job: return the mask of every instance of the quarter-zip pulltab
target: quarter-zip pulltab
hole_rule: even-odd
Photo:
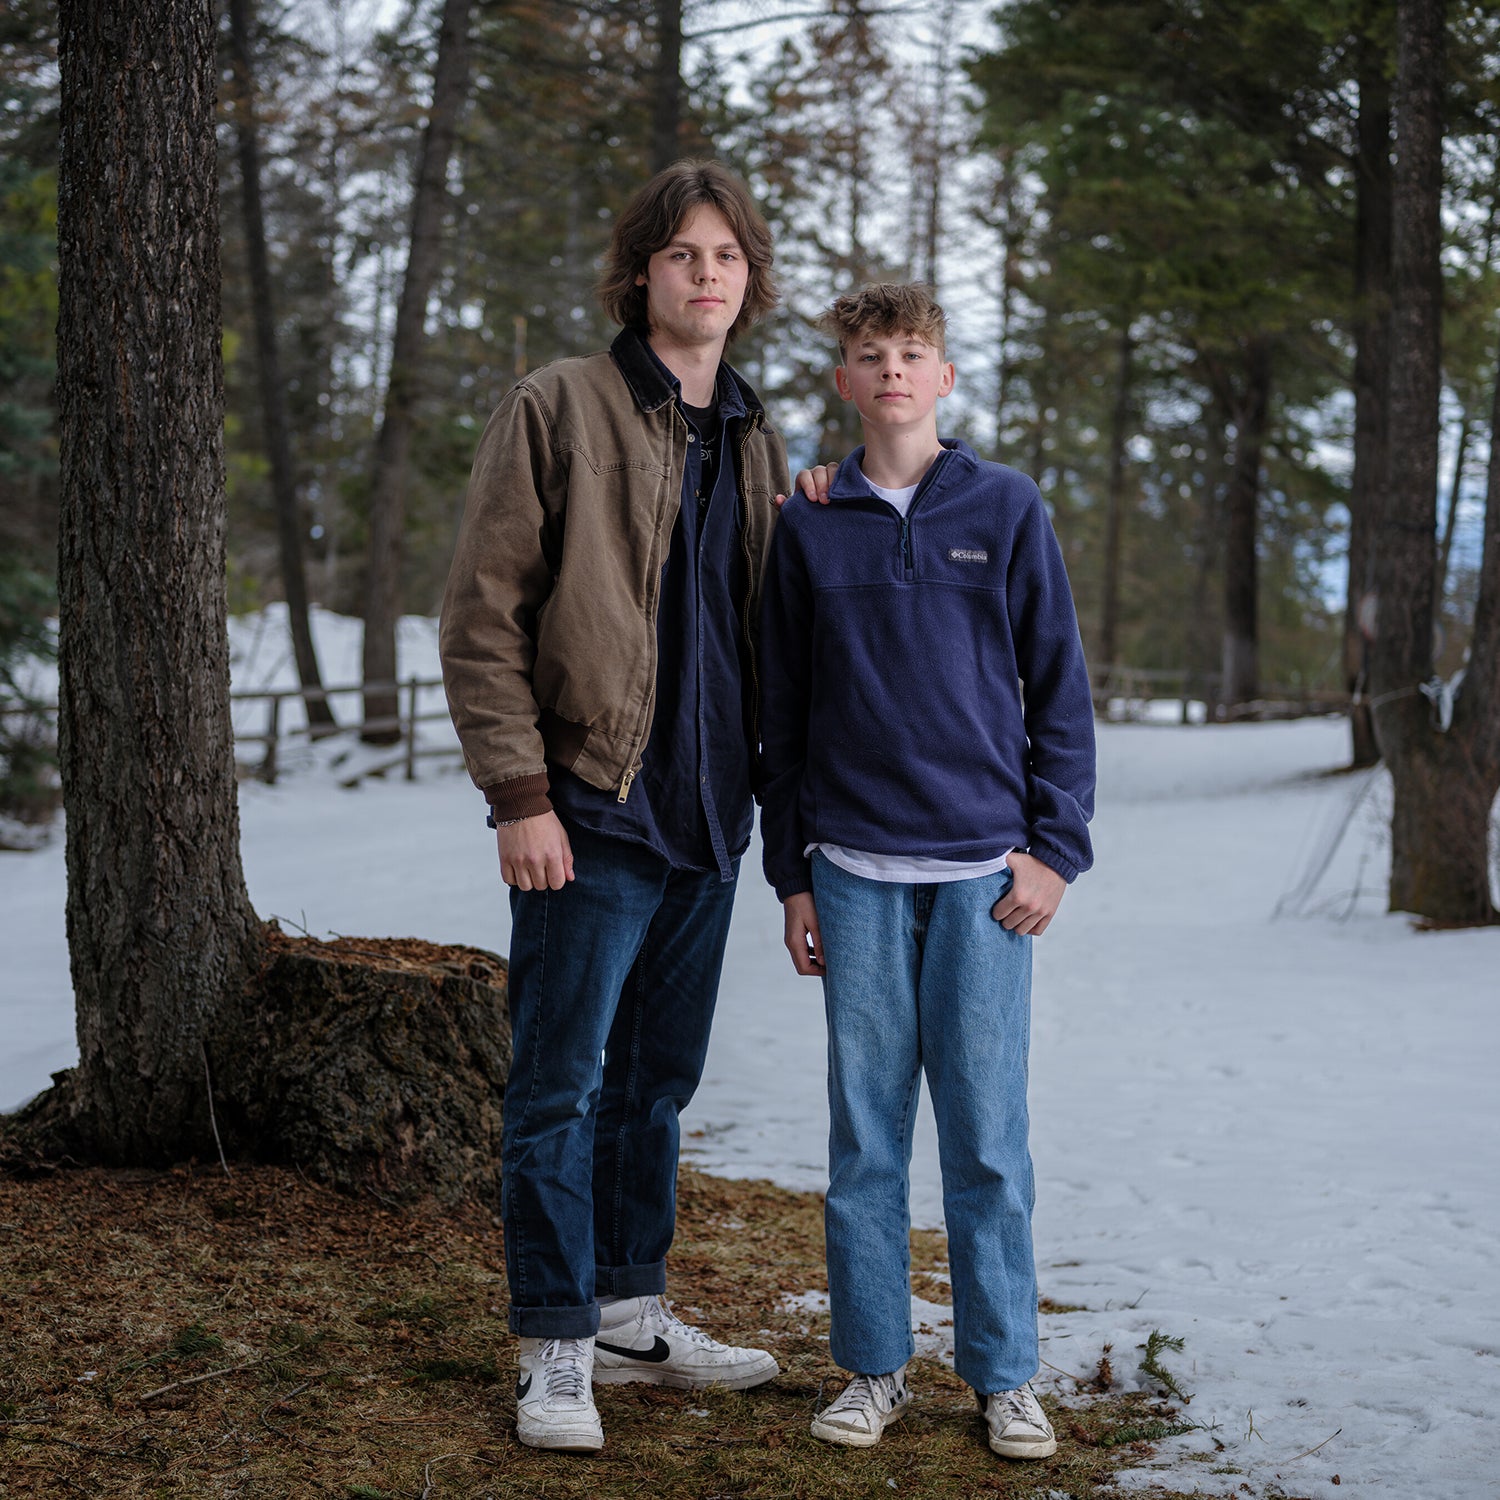
[[[617,802],[622,804],[626,801],[637,772],[632,768],[624,773],[617,798]]]
[[[914,574],[910,543],[910,517],[909,512],[901,517],[900,528],[900,548],[903,568],[906,577],[910,577]]]

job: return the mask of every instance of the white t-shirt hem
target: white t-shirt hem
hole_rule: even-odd
[[[907,856],[878,854],[825,843],[808,844],[804,852],[805,858],[817,849],[836,866],[855,876],[876,881],[917,884],[944,883],[987,876],[1007,868],[1007,859],[1014,849],[1009,849],[996,858],[982,861],[961,861],[928,856]]]

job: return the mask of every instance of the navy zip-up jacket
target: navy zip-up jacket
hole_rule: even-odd
[[[1031,853],[1070,881],[1093,863],[1087,824],[1094,808],[1095,756],[1091,693],[1065,565],[1034,481],[1005,466],[981,460],[963,442],[951,442],[925,473],[906,518],[870,491],[859,468],[863,447],[840,466],[826,507],[794,494],[780,513],[767,562],[762,619],[763,840],[765,872],[780,898],[812,888],[805,846],[825,842],[873,853],[981,861],[1015,848]]]

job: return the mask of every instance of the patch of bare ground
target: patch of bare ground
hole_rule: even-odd
[[[820,1199],[758,1182],[723,1181],[684,1169],[672,1277],[677,1309],[720,1336],[772,1347],[784,1373],[760,1391],[679,1393],[643,1386],[608,1387],[598,1394],[608,1445],[597,1458],[540,1454],[518,1446],[513,1433],[513,1343],[506,1331],[501,1231],[478,1207],[423,1211],[335,1193],[280,1167],[155,1172],[69,1171],[29,1180],[0,1180],[0,1496],[275,1500],[476,1497],[577,1500],[646,1495],[668,1500],[769,1497],[1106,1497],[1116,1471],[1140,1461],[1178,1414],[1138,1393],[1052,1411],[1062,1443],[1054,1460],[1007,1465],[989,1453],[971,1394],[947,1369],[927,1361],[914,1373],[919,1401],[875,1451],[831,1450],[808,1436],[810,1415],[840,1387],[826,1345],[826,1321],[788,1306],[787,1296],[824,1288]],[[914,1269],[929,1300],[944,1300],[942,1236],[914,1235]]]

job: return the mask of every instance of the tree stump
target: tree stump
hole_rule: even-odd
[[[435,945],[418,939],[293,939],[272,923],[263,928],[264,957],[241,1006],[226,1007],[205,1046],[205,1091],[212,1078],[212,1136],[202,1141],[198,1159],[211,1161],[220,1148],[227,1158],[291,1164],[338,1187],[409,1201],[431,1195],[446,1203],[469,1196],[499,1208],[501,1104],[511,1055],[505,960],[480,948]],[[99,1161],[102,1147],[90,1127],[86,1100],[76,1097],[73,1072],[55,1074],[53,1087],[10,1121],[2,1159],[11,1169],[41,1168],[62,1158]]]

